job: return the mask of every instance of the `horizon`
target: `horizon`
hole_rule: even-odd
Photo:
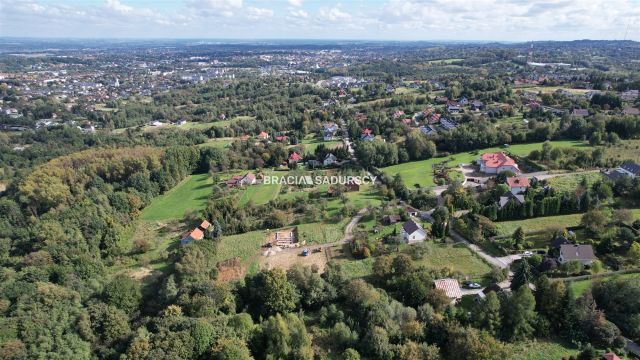
[[[469,4],[463,1],[426,0],[422,1],[376,0],[368,2],[359,0],[347,1],[289,0],[268,1],[256,0],[193,0],[171,1],[131,0],[28,0],[17,3],[0,0],[0,34],[10,38],[153,39],[216,39],[252,40],[386,41],[501,42],[570,41],[580,39],[607,40],[640,40],[640,2],[636,0],[586,0],[578,1],[552,0],[523,2],[519,0],[483,0]]]

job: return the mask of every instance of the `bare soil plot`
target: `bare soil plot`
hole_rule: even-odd
[[[131,278],[138,281],[149,280],[155,277],[158,277],[161,273],[160,271],[151,269],[151,268],[143,266],[136,270],[130,272],[129,275]]]
[[[217,264],[218,272],[217,280],[221,282],[227,282],[236,280],[242,278],[246,273],[246,268],[242,266],[240,257],[233,258],[222,261]]]
[[[323,272],[327,262],[327,257],[324,250],[320,252],[313,252],[312,250],[308,256],[301,256],[302,249],[289,249],[277,252],[270,256],[262,256],[259,263],[261,268],[271,269],[276,268],[282,268],[286,270],[296,265],[309,266],[317,266],[319,272]]]

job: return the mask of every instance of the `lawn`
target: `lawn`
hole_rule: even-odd
[[[322,144],[328,149],[332,149],[341,146],[342,142],[338,140],[325,141],[321,139],[315,138],[305,139],[300,142],[304,148],[305,153],[311,154],[315,153],[317,147]]]
[[[585,174],[577,174],[573,175],[559,176],[552,178],[548,179],[547,182],[550,186],[558,191],[563,192],[571,192],[575,191],[578,186],[582,181],[584,179],[586,179],[588,188],[598,180],[602,179],[602,175],[598,173],[587,173]]]
[[[579,225],[583,214],[570,214],[568,215],[562,215],[543,217],[521,220],[497,222],[499,235],[511,235],[520,225],[526,233],[543,231],[549,228],[571,227]]]
[[[579,351],[578,349],[570,345],[546,340],[535,341],[518,343],[510,345],[510,355],[509,359],[514,360],[545,360],[549,359],[557,360],[577,355]]]
[[[592,90],[587,89],[575,89],[558,86],[539,86],[535,87],[517,87],[516,90],[522,90],[532,92],[541,92],[544,94],[553,93],[559,89],[563,89],[573,94],[583,94]]]
[[[311,223],[298,225],[298,229],[299,239],[302,241],[306,241],[307,244],[320,244],[336,242],[341,240],[344,236],[344,228],[346,224],[351,219],[347,219],[341,222],[333,224],[321,223]]]
[[[594,280],[595,279],[588,279],[584,280],[573,281],[569,283],[573,291],[574,296],[578,297],[583,293],[589,288],[590,288]],[[615,279],[623,279],[640,278],[640,273],[631,273],[629,274],[625,274],[609,276],[600,279],[604,281]]]
[[[640,163],[640,140],[623,140],[620,144],[608,147],[604,147],[606,159],[612,159],[616,161],[621,162],[625,160],[632,160]]]
[[[143,210],[140,218],[143,220],[161,220],[178,219],[182,218],[186,210],[202,209],[205,207],[212,188],[212,180],[209,174],[197,174],[189,176],[173,188],[164,194],[154,198],[150,205]]]
[[[244,266],[248,266],[254,256],[262,256],[259,254],[262,245],[266,243],[267,231],[253,231],[242,234],[223,236],[217,248],[215,259],[216,262],[236,257],[240,257]]]
[[[433,165],[440,163],[445,162],[448,167],[456,166],[462,163],[468,164],[479,158],[480,154],[487,152],[507,151],[515,155],[522,156],[528,155],[531,151],[541,149],[543,142],[537,143],[519,144],[512,145],[507,149],[497,147],[468,152],[454,154],[448,157],[443,157],[405,163],[382,168],[383,171],[391,176],[394,176],[399,173],[407,186],[412,187],[416,185],[420,187],[435,186],[432,169]],[[574,147],[583,146],[585,143],[578,141],[552,141],[550,144],[556,147]]]
[[[404,251],[410,253],[418,253],[417,249],[423,249],[422,257],[414,258],[416,266],[424,266],[429,269],[439,269],[448,268],[453,271],[457,271],[472,279],[480,279],[491,270],[490,266],[474,254],[467,246],[460,244],[448,244],[428,242],[416,245],[408,246]]]
[[[239,204],[243,205],[247,204],[250,200],[256,205],[266,204],[271,200],[276,198],[280,190],[281,184],[258,184],[256,185],[248,186],[245,188],[238,190],[240,191]]]
[[[207,142],[197,145],[199,147],[208,147],[221,148],[225,148],[229,146],[234,140],[235,139],[227,138],[217,139],[213,138],[215,139],[209,139]]]

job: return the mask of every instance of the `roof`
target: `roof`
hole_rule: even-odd
[[[374,132],[370,129],[366,128],[362,130],[362,135],[365,136],[372,135],[373,133]]]
[[[256,178],[256,176],[252,173],[248,173],[244,176],[243,180],[254,181]]]
[[[458,299],[462,297],[462,293],[459,285],[456,279],[447,278],[445,279],[439,279],[434,281],[434,285],[436,289],[440,289],[444,291],[447,297],[454,299]]]
[[[604,354],[602,357],[603,360],[622,360],[614,353],[611,352]]]
[[[623,114],[628,115],[640,115],[640,109],[631,107],[628,107],[623,110]]]
[[[620,167],[625,170],[632,173],[637,176],[640,176],[640,165],[632,161],[626,161],[622,163]]]
[[[588,110],[586,109],[575,109],[572,111],[572,115],[579,116],[588,116],[589,114]]]
[[[289,157],[289,161],[298,161],[302,160],[302,158],[297,152],[293,152]]]
[[[510,188],[519,187],[528,187],[530,186],[530,182],[529,178],[525,177],[510,177],[506,179],[506,181]]]
[[[504,153],[502,151],[497,153],[486,153],[481,155],[481,159],[485,162],[485,166],[493,168],[503,166],[512,166],[517,165],[515,161]]]
[[[211,226],[211,225],[207,220],[203,220],[201,224],[200,223],[199,228],[200,228],[205,230]]]
[[[504,194],[506,195],[501,196],[499,200],[499,207],[501,208],[505,206],[509,201],[514,200],[521,204],[525,203],[525,200],[524,195],[515,195],[510,192],[508,192]]]
[[[269,136],[266,132],[262,131],[258,136],[260,138],[267,138]]]
[[[560,253],[562,257],[566,260],[570,261],[575,260],[591,260],[595,259],[593,249],[591,245],[580,245],[566,244],[560,246]]]
[[[402,226],[403,230],[408,234],[411,234],[421,229],[421,227],[416,223],[412,220],[407,220]]]
[[[201,240],[204,238],[204,234],[201,229],[196,228],[195,229],[191,231],[192,232],[186,234],[184,238],[190,238],[194,240]]]

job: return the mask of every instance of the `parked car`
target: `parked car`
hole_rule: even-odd
[[[302,256],[309,256],[310,254],[310,252],[308,248],[304,248],[306,249],[303,249],[302,254]]]
[[[530,251],[524,251],[522,255],[524,257],[530,257],[534,254]]]
[[[482,285],[478,283],[472,282],[467,282],[463,285],[466,287],[470,289],[477,289],[482,288]]]

